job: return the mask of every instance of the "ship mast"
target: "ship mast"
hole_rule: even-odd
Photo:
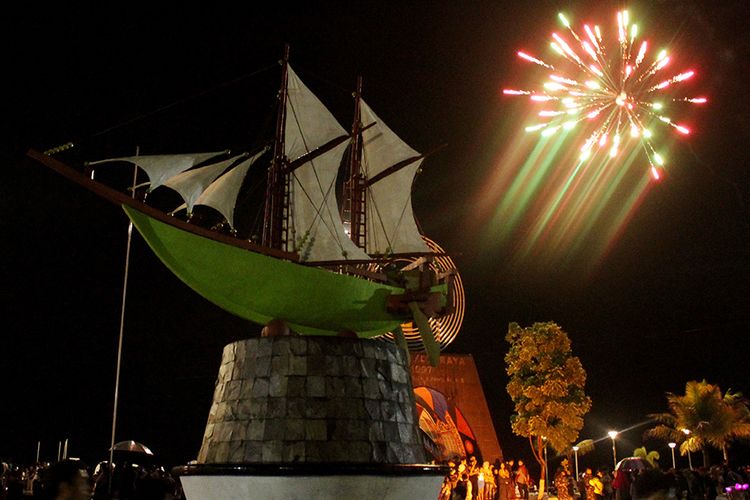
[[[287,224],[289,193],[289,178],[286,174],[286,167],[287,159],[284,152],[286,111],[288,95],[288,75],[289,45],[285,44],[282,62],[282,70],[276,126],[273,156],[271,164],[269,168],[264,211],[264,223],[262,239],[262,245],[270,248],[285,249],[287,238]]]
[[[348,165],[349,173],[347,180],[344,186],[344,200],[342,218],[349,232],[350,239],[360,248],[366,249],[366,199],[367,187],[366,180],[361,170],[361,157],[362,151],[361,138],[362,126],[360,112],[360,104],[362,89],[362,76],[357,78],[356,90],[353,95],[355,100],[355,106]]]

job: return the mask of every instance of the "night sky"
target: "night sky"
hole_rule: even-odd
[[[508,421],[513,407],[505,389],[505,334],[509,322],[555,321],[567,331],[588,375],[587,391],[594,403],[580,438],[600,439],[609,430],[637,426],[617,439],[620,457],[640,445],[646,414],[666,410],[665,392],[683,392],[686,381],[701,379],[750,394],[746,352],[750,329],[750,179],[748,172],[750,129],[747,76],[750,72],[750,4],[743,0],[704,2],[674,0],[627,4],[645,37],[671,49],[677,70],[693,68],[698,74],[682,88],[686,96],[707,95],[710,103],[685,115],[694,130],[689,138],[665,139],[671,159],[667,177],[650,184],[618,227],[607,226],[607,217],[628,194],[620,192],[599,206],[603,215],[582,234],[569,230],[577,245],[551,248],[542,237],[532,251],[519,257],[536,213],[528,209],[512,231],[507,231],[514,208],[497,210],[507,194],[501,176],[514,177],[513,149],[527,147],[519,132],[528,124],[529,102],[502,95],[502,88],[527,88],[543,74],[514,55],[520,49],[546,54],[551,30],[561,30],[555,15],[563,9],[577,28],[588,19],[611,31],[620,3],[467,1],[463,2],[326,2],[287,10],[180,7],[44,10],[27,11],[2,32],[4,76],[2,174],[0,185],[0,302],[2,309],[0,459],[31,462],[41,440],[43,459],[55,458],[58,441],[70,438],[70,454],[94,463],[108,454],[127,227],[123,211],[23,156],[28,147],[44,150],[73,140],[78,156],[88,159],[143,153],[214,151],[250,143],[270,113],[284,43],[291,44],[291,65],[348,129],[351,122],[351,92],[358,74],[364,77],[364,97],[382,119],[412,147],[424,152],[446,142],[448,147],[426,161],[414,187],[413,207],[425,233],[453,255],[466,288],[467,308],[463,329],[447,352],[473,354],[505,457],[530,458],[527,441],[512,435]],[[194,459],[201,441],[223,344],[259,333],[260,327],[235,318],[198,296],[172,275],[136,235],[132,246],[117,437],[146,443],[170,465]],[[611,442],[603,440],[588,465],[611,464]],[[630,179],[649,175],[642,156],[626,168]],[[662,443],[646,444],[661,452],[666,465],[670,450]],[[565,151],[558,151],[551,161],[563,165]]]

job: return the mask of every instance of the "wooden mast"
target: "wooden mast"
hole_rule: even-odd
[[[282,74],[279,98],[273,156],[271,164],[268,170],[268,177],[264,213],[264,223],[262,239],[262,245],[271,248],[285,250],[287,235],[287,227],[289,184],[289,179],[285,172],[287,160],[284,150],[285,142],[285,125],[288,94],[288,73],[289,45],[285,44],[284,53],[282,61]]]
[[[343,220],[348,224],[350,238],[358,247],[366,250],[366,194],[367,190],[366,180],[361,170],[361,158],[362,150],[361,139],[362,127],[360,111],[360,104],[362,89],[362,76],[357,78],[356,90],[354,94],[355,102],[354,118],[353,122],[349,158],[349,175],[344,188]]]

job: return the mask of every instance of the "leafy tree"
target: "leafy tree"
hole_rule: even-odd
[[[691,381],[686,384],[684,396],[667,393],[669,412],[648,415],[660,424],[649,430],[644,435],[653,438],[680,443],[680,451],[682,455],[695,451],[703,451],[704,466],[709,466],[708,446],[722,450],[724,461],[728,461],[728,448],[730,443],[737,439],[750,439],[750,409],[747,401],[741,393],[728,391],[723,395],[718,385],[710,384],[704,381]]]
[[[591,439],[585,439],[576,444],[578,448],[577,453],[580,456],[595,451],[595,442]],[[568,455],[573,452],[572,446]]]
[[[506,389],[515,406],[515,412],[511,417],[512,431],[517,435],[528,438],[534,456],[544,472],[546,465],[544,450],[548,444],[557,454],[567,451],[576,439],[583,425],[583,418],[591,406],[591,400],[584,392],[586,373],[579,359],[571,355],[571,342],[566,333],[555,322],[535,323],[530,327],[522,328],[516,323],[509,324],[506,340],[511,346],[505,357],[506,369],[509,379]]]

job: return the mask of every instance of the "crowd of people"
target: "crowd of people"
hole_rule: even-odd
[[[737,468],[733,469],[726,465],[718,465],[708,468],[703,467],[682,470],[670,469],[664,471],[657,467],[631,470],[618,470],[613,474],[608,467],[602,467],[594,473],[589,467],[577,480],[571,476],[565,463],[557,469],[554,481],[555,493],[559,500],[572,500],[578,497],[588,500],[640,500],[644,499],[705,500],[716,500],[723,497],[729,500],[747,500],[750,480],[750,467]]]
[[[438,500],[509,500],[513,498],[528,500],[530,491],[535,487],[528,470],[523,461],[519,460],[516,467],[514,460],[504,461],[498,459],[491,463],[485,460],[480,466],[476,457],[470,456],[466,458],[448,461],[449,472],[443,482]]]
[[[657,468],[631,471],[621,474],[615,474],[613,483],[614,495],[613,500],[638,500],[651,497],[657,497],[680,500],[714,500],[726,498],[728,500],[748,500],[748,483],[750,483],[750,467],[732,468],[725,464],[708,467],[699,467],[693,470],[689,469],[678,470],[672,469],[664,471]]]
[[[184,496],[180,484],[164,467],[152,465],[138,465],[128,462],[115,462],[111,469],[108,462],[101,462],[94,467],[90,467],[80,460],[65,459],[52,464],[46,463],[39,463],[29,466],[20,466],[2,463],[0,467],[0,500],[89,500],[183,500]],[[110,469],[113,475],[110,482]]]
[[[671,469],[664,471],[657,467],[642,469],[613,471],[607,467],[602,467],[594,471],[590,468],[585,468],[578,477],[571,473],[568,461],[564,458],[555,471],[547,488],[549,497],[566,500],[750,500],[750,466],[732,469],[726,465],[679,470]],[[475,457],[470,456],[462,459],[457,458],[448,462],[449,472],[445,478],[439,496],[439,500],[526,500],[537,493],[535,483],[523,461],[509,461],[496,460],[492,463],[485,461],[480,465]]]
[[[102,462],[92,468],[77,460],[67,459],[53,464],[41,463],[26,467],[0,464],[0,500],[26,500],[30,499],[51,500],[184,500],[184,495],[178,481],[163,467],[152,465],[137,465],[127,462],[115,462],[111,482],[109,478],[110,467],[108,462]],[[726,465],[679,470],[672,469],[664,471],[658,468],[611,471],[607,466],[594,471],[588,467],[577,477],[571,471],[567,460],[563,460],[556,468],[549,489],[549,496],[562,500],[750,500],[750,467],[732,468]],[[448,461],[449,473],[445,476],[438,500],[528,500],[537,493],[535,483],[523,461],[501,460],[479,462],[473,455]]]

